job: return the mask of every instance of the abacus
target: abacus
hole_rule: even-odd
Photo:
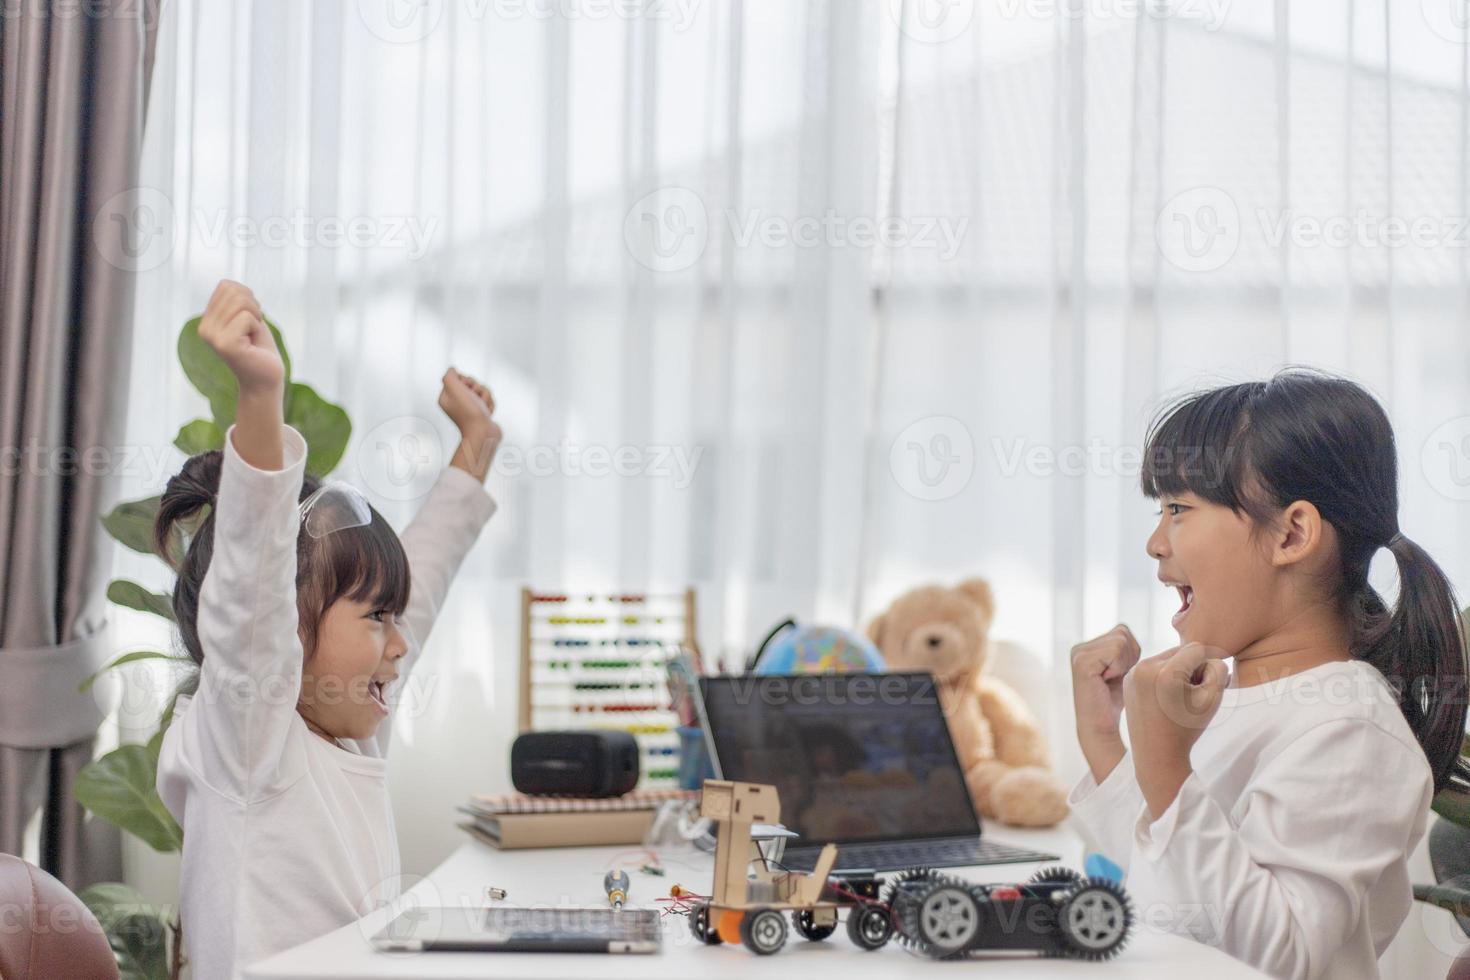
[[[667,661],[682,648],[696,650],[695,589],[660,594],[544,593],[523,587],[519,720],[520,731],[605,728],[631,732],[640,746],[641,788],[675,787],[679,768],[678,717],[672,708],[667,673]]]

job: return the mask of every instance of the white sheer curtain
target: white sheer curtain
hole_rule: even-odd
[[[1060,667],[1072,642],[1124,619],[1162,649],[1172,605],[1142,550],[1153,507],[1136,493],[1137,453],[1148,416],[1165,395],[1199,384],[1263,376],[1287,362],[1307,362],[1364,380],[1388,405],[1400,438],[1404,530],[1470,584],[1467,290],[1467,46],[1449,5],[1154,3],[1004,0],[671,0],[619,3],[500,0],[251,0],[235,4],[172,4],[164,14],[143,168],[164,232],[140,282],[130,439],[157,452],[201,405],[172,362],[172,338],[222,275],[248,282],[287,335],[297,375],[349,409],[356,431],[342,470],[400,525],[450,449],[450,429],[433,408],[439,374],[450,362],[489,380],[509,437],[490,487],[503,506],[466,567],[424,665],[435,687],[402,729],[394,779],[406,869],[425,872],[457,843],[451,808],[468,792],[501,786],[514,718],[518,588],[697,586],[705,652],[733,664],[783,614],[852,626],[915,583],[986,574],[998,593],[996,633]],[[1077,770],[1060,674],[1039,695],[1064,775]],[[161,454],[131,490],[154,492],[179,460]],[[1386,224],[1418,222],[1426,231],[1407,245],[1384,244]],[[164,585],[160,570],[125,556],[120,571]]]

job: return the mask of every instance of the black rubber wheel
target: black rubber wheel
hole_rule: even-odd
[[[702,903],[695,906],[690,912],[688,917],[689,929],[696,941],[708,945],[718,945],[722,941],[716,930],[711,926],[710,917],[710,909],[708,905]]]
[[[824,925],[816,926],[814,912],[809,909],[797,910],[792,915],[793,925],[799,935],[809,941],[822,941],[831,936],[836,930],[837,926],[835,921]]]
[[[946,882],[925,892],[919,901],[917,911],[917,938],[936,958],[965,953],[969,948],[979,932],[979,911],[975,898],[968,889],[959,884]]]
[[[743,944],[754,953],[761,955],[770,955],[780,950],[786,942],[788,931],[785,917],[779,911],[772,909],[760,909],[746,914],[740,925],[740,933]]]
[[[882,948],[892,936],[893,930],[888,908],[880,904],[866,904],[854,908],[849,914],[847,920],[847,932],[852,943],[867,952]]]
[[[1104,960],[1116,955],[1128,937],[1132,919],[1132,910],[1126,893],[1121,886],[1108,879],[1094,877],[1081,880],[1068,893],[1058,909],[1058,924],[1071,956],[1091,960]]]
[[[1028,883],[1066,883],[1071,884],[1081,881],[1083,876],[1074,869],[1058,866],[1044,868],[1037,871],[1028,879]]]

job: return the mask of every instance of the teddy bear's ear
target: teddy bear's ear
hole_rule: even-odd
[[[881,650],[882,644],[883,625],[886,618],[884,614],[880,614],[870,621],[866,628],[866,634],[873,644]]]
[[[992,616],[994,611],[994,600],[991,588],[987,581],[981,578],[972,578],[960,583],[957,587],[958,591],[977,605],[987,617]]]

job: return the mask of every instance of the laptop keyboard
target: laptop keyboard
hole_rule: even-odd
[[[840,845],[837,864],[837,870],[858,869],[889,871],[915,867],[956,867],[978,865],[1045,862],[1059,860],[1059,855],[1007,845],[979,837],[924,840],[857,843]],[[820,848],[787,848],[781,862],[782,867],[805,872],[814,868]]]

